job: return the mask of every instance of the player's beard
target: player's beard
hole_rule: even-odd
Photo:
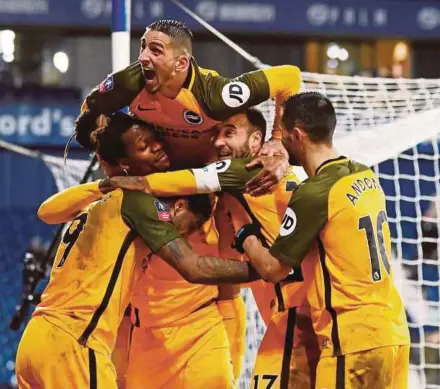
[[[301,165],[298,160],[295,156],[289,153],[289,160],[288,158],[289,165],[294,166],[301,166]]]
[[[248,143],[245,143],[244,145],[235,151],[233,151],[231,159],[232,158],[246,158],[251,156],[252,152],[250,147]]]

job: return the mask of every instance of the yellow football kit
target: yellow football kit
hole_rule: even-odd
[[[270,387],[274,389],[314,389],[316,365],[319,358],[319,347],[311,325],[310,310],[305,301],[305,290],[303,286],[301,270],[297,268],[283,281],[275,285],[260,281],[251,284],[252,289],[259,309],[263,314],[268,327],[259,349],[253,373],[252,382],[253,388]],[[246,165],[251,159],[222,160],[204,168],[153,174],[145,178],[151,192],[158,195],[172,195],[176,192],[190,194],[222,191],[220,200],[222,209],[226,209],[229,217],[239,225],[253,222],[261,227],[264,244],[270,246],[278,235],[285,211],[290,200],[292,192],[298,184],[298,180],[291,167],[272,193],[257,198],[241,192],[246,182],[259,172],[259,168],[246,169]]]
[[[220,389],[230,389],[233,379],[227,334],[222,322],[222,317],[215,302],[219,289],[215,286],[196,285],[188,283],[172,268],[151,252],[145,259],[142,269],[142,276],[135,289],[131,302],[131,312],[132,322],[135,327],[130,334],[133,346],[131,350],[125,349],[127,333],[120,333],[122,340],[115,356],[118,363],[116,367],[119,382],[125,382],[126,388],[167,388],[170,382],[181,382],[182,386],[176,386],[175,389],[185,389],[189,385],[188,380],[181,377],[193,376],[191,388],[213,387]],[[77,206],[83,206],[89,201],[94,201],[102,195],[97,182],[70,188],[55,195],[44,203],[38,213],[46,220],[61,222],[79,210]],[[201,237],[195,234],[188,239],[198,254],[217,255],[216,248],[213,244],[217,239],[214,229],[211,228],[202,235],[206,242],[202,244]],[[153,358],[158,361],[158,349],[148,346],[162,341],[162,360],[160,368],[156,365],[148,362]],[[130,355],[126,370],[124,355]],[[138,345],[137,343],[149,338],[147,343]],[[201,345],[204,341],[206,345],[197,349],[196,344]],[[208,372],[206,365],[212,365]],[[180,335],[173,335],[176,330]],[[210,227],[208,222],[204,227]],[[152,344],[151,339],[157,339]],[[199,373],[195,375],[197,368]]]
[[[301,265],[307,288],[307,299],[311,307],[313,324],[321,349],[321,357],[317,371],[316,389],[353,389],[371,387],[386,389],[405,389],[409,366],[408,353],[410,338],[403,303],[393,282],[390,265],[391,255],[390,231],[387,220],[385,197],[377,177],[368,167],[341,157],[326,162],[318,168],[316,175],[307,179],[294,192],[284,217],[279,236],[270,250],[274,256],[294,267]]]
[[[216,71],[200,68],[192,57],[187,78],[181,90],[175,99],[169,99],[158,93],[152,94],[146,91],[141,64],[137,61],[128,67],[109,76],[97,87],[92,91],[83,104],[83,109],[87,108],[99,114],[109,115],[126,106],[130,106],[130,111],[138,118],[154,125],[168,147],[170,160],[173,167],[180,168],[200,166],[211,160],[213,151],[211,139],[215,134],[214,127],[221,121],[251,106],[257,105],[273,97],[279,96],[285,99],[299,91],[301,76],[299,68],[290,65],[276,66],[244,74],[234,79],[222,78]]]
[[[41,303],[37,307],[19,345],[16,367],[18,380],[22,388],[73,388],[96,387],[117,388],[115,371],[110,359],[116,338],[117,330],[125,309],[132,297],[135,285],[142,273],[141,269],[148,256],[181,235],[169,220],[170,215],[165,205],[152,196],[139,192],[117,190],[92,204],[73,221],[64,235],[56,255],[49,283],[42,295]]]
[[[221,315],[215,301],[218,294],[218,286],[206,286],[188,283],[172,268],[159,258],[153,255],[148,261],[142,279],[138,283],[132,299],[132,322],[134,326],[127,372],[126,389],[142,389],[201,389],[205,388],[222,389],[230,389],[233,384],[233,374],[228,339]],[[205,244],[198,244],[198,237],[189,242],[199,254],[205,255],[212,254],[213,248]]]

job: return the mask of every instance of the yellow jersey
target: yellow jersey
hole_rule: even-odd
[[[151,253],[146,255],[142,268],[140,281],[136,285],[132,299],[129,301],[133,306],[131,318],[134,324],[144,327],[155,327],[167,325],[179,325],[180,321],[201,307],[218,297],[218,286],[212,286],[191,284],[186,281],[170,266],[159,257]],[[104,196],[99,189],[98,181],[72,187],[54,195],[43,203],[39,210],[39,214],[44,221],[55,222],[64,222],[69,219],[71,214],[76,215],[82,208]],[[217,238],[215,229],[208,222],[203,225],[208,229],[200,234],[194,234],[189,237],[189,242],[196,252],[202,255],[212,255],[217,256],[218,252],[212,252],[213,248],[216,248]]]
[[[223,120],[251,106],[255,106],[271,98],[279,96],[285,99],[299,91],[301,79],[301,74],[298,68],[290,65],[278,66],[243,74],[236,78],[231,79],[220,76],[216,71],[200,68],[192,57],[187,78],[176,99],[170,99],[159,93],[150,94],[144,87],[145,81],[141,64],[137,61],[125,69],[110,75],[87,96],[82,108],[109,115],[128,105],[133,115],[153,125],[168,147],[168,153],[172,166],[183,168],[200,166],[213,159],[213,151],[211,139],[215,134],[214,127]]]
[[[262,196],[254,197],[242,192],[247,181],[257,174],[261,169],[257,167],[248,170],[245,165],[250,162],[251,158],[218,161],[202,168],[154,174],[145,177],[146,183],[152,193],[158,196],[172,196],[178,193],[189,195],[199,193],[221,192],[222,209],[226,209],[230,218],[241,218],[243,214],[249,215],[253,223],[261,227],[264,245],[269,248],[277,237],[282,220],[293,190],[297,187],[299,180],[291,166],[286,173],[273,192]],[[302,305],[305,297],[305,290],[301,288],[303,279],[300,268],[292,269],[291,274],[284,280],[274,286],[259,280],[253,285],[259,288],[264,288],[265,293],[255,292],[256,301],[261,312],[268,312],[266,305],[270,304],[270,309],[281,310]],[[228,220],[224,216],[215,220]],[[263,319],[267,322],[267,314]]]
[[[137,284],[131,301],[132,307],[132,314],[131,312],[132,323],[139,327],[148,328],[183,325],[186,321],[191,319],[191,314],[213,302],[218,297],[218,287],[206,285],[192,284],[188,282],[175,270],[158,256],[150,254],[141,279]],[[199,255],[208,254],[204,249],[211,247],[205,244],[193,244],[190,238],[190,244]],[[219,314],[219,321],[222,319]]]
[[[315,331],[318,336],[323,356],[337,356],[385,346],[410,344],[408,327],[403,302],[394,284],[391,273],[391,242],[384,195],[377,176],[366,166],[341,157],[326,162],[317,169],[316,175],[305,180],[294,192],[285,213],[278,237],[270,250],[271,254],[292,266],[302,268]]]
[[[113,349],[119,324],[126,308],[131,300],[135,286],[147,264],[149,257],[170,241],[181,237],[171,220],[171,214],[166,206],[152,196],[140,192],[117,190],[94,202],[73,220],[63,237],[56,255],[49,283],[43,293],[41,301],[34,311],[33,316],[43,316],[49,321],[69,333],[82,344],[104,354],[110,354]]]

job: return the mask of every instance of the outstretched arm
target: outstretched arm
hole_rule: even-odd
[[[66,189],[61,192],[55,194],[42,203],[38,210],[38,217],[44,222],[48,224],[53,224],[64,223],[74,219],[80,212],[90,204],[102,197],[105,192],[104,188],[100,189],[100,181],[95,181],[90,183],[74,186]]]
[[[225,283],[230,284],[239,284],[253,281],[261,278],[250,263],[207,256],[201,256],[194,252],[187,242],[181,237],[170,242],[161,248],[157,254],[184,277],[188,282],[202,284],[212,285]]]

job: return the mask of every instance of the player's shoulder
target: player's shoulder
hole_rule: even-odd
[[[122,212],[126,213],[139,215],[141,217],[147,217],[158,220],[166,221],[170,221],[171,218],[168,205],[154,196],[140,191],[130,190],[121,190],[123,196],[122,207]]]

